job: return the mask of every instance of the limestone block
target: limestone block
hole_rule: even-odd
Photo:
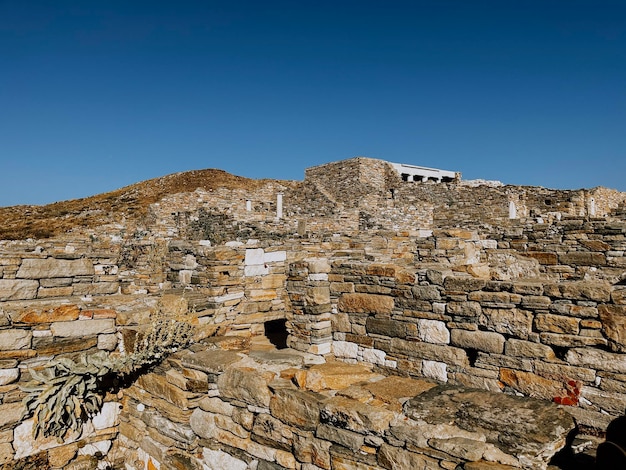
[[[356,359],[358,355],[358,345],[355,343],[343,341],[334,341],[332,344],[332,348],[333,354],[337,357]]]
[[[389,314],[393,311],[394,305],[394,301],[393,297],[382,295],[359,293],[345,293],[338,299],[338,308],[340,312],[357,313]]]
[[[66,304],[56,307],[51,307],[40,310],[38,309],[26,308],[22,311],[12,316],[13,322],[16,323],[47,323],[63,321],[72,321],[78,319],[80,312],[80,308],[74,304]]]
[[[536,398],[540,398],[551,401],[556,397],[568,396],[567,390],[562,382],[547,379],[530,372],[519,371],[505,368],[501,368],[499,378],[501,382],[522,393],[527,396],[531,396]]]
[[[189,405],[189,398],[193,395],[169,383],[164,375],[153,373],[141,375],[137,381],[137,385],[154,396],[164,399],[170,403],[179,407],[184,410],[188,409]]]
[[[523,339],[527,339],[532,330],[533,316],[530,311],[514,308],[491,308],[483,307],[481,314],[478,320],[479,325],[485,326],[489,329],[498,333],[506,334]]]
[[[392,337],[406,338],[407,334],[407,322],[400,321],[387,318],[368,317],[366,321],[366,329],[369,334],[375,334]]]
[[[611,285],[605,281],[573,281],[567,282],[544,285],[544,294],[554,298],[560,298],[578,300],[589,300],[599,302],[609,302],[611,294]]]
[[[321,408],[320,417],[321,422],[341,429],[345,429],[364,434],[374,433],[381,436],[389,427],[396,414],[381,407],[373,406],[342,396],[334,396],[325,401]]]
[[[362,352],[362,361],[370,363],[380,365],[385,365],[386,361],[386,354],[384,351],[372,348],[365,348]]]
[[[217,397],[205,397],[201,399],[198,405],[202,410],[213,413],[221,414],[225,416],[232,416],[233,414],[234,407],[230,404],[224,401]]]
[[[120,411],[120,404],[116,402],[107,402],[103,404],[102,408],[99,413],[95,415],[92,419],[92,423],[95,430],[101,430],[105,429],[110,428],[117,425]]]
[[[252,431],[253,439],[258,442],[274,447],[280,450],[287,451],[291,450],[291,446],[293,439],[293,433],[290,427],[271,415],[266,413],[261,413],[255,419]]]
[[[116,349],[118,342],[118,338],[116,334],[104,334],[102,335],[98,335],[97,342],[97,348],[103,350],[108,351],[112,351]]]
[[[493,332],[477,331],[470,331],[458,329],[453,329],[451,332],[451,344],[463,348],[470,348],[486,352],[499,354],[503,352],[505,339],[501,334]]]
[[[269,274],[269,267],[263,264],[257,265],[244,266],[244,275],[248,277],[260,276],[264,276]]]
[[[444,281],[444,287],[446,291],[451,292],[461,292],[466,293],[480,290],[484,288],[487,282],[487,280],[468,277],[459,277],[447,276]]]
[[[554,352],[551,347],[538,343],[515,339],[512,338],[506,341],[505,346],[505,354],[508,356],[514,356],[536,358],[544,359],[550,361],[555,361],[556,357]]]
[[[436,320],[420,319],[417,322],[417,329],[418,331],[417,336],[424,342],[440,344],[449,344],[450,340],[450,333],[444,322]]]
[[[247,367],[231,367],[218,377],[218,388],[222,397],[239,400],[247,404],[264,408],[268,408],[270,404],[271,393],[268,387],[269,382],[275,377],[274,373],[261,371]]]
[[[534,319],[534,326],[537,331],[542,331],[554,333],[571,334],[578,334],[580,319],[552,314],[537,314]]]
[[[316,434],[318,438],[327,440],[357,452],[364,444],[365,436],[356,432],[338,428],[336,427],[325,424],[321,424],[317,427]]]
[[[284,251],[276,251],[268,252],[264,253],[263,258],[263,263],[271,263],[282,262],[286,260],[286,251],[282,250]]]
[[[55,322],[51,324],[50,329],[52,332],[53,336],[66,337],[89,336],[103,334],[111,334],[116,332],[115,323],[115,319],[94,319],[92,320],[84,320],[61,322]]]
[[[272,415],[285,423],[289,424],[303,430],[315,430],[319,423],[320,409],[326,397],[314,392],[301,390],[285,389],[276,389],[276,391],[270,402],[270,410]]]
[[[14,424],[19,422],[22,413],[24,408],[21,402],[14,403],[0,404],[0,429],[8,425]]]
[[[236,458],[227,453],[220,450],[214,450],[206,448],[202,448],[203,462],[207,469],[212,470],[248,470],[248,464],[244,461]]]
[[[302,470],[318,470],[323,469],[327,470],[331,468],[331,463],[329,450],[331,446],[330,442],[320,439],[315,438],[312,432],[301,432],[294,435],[294,454],[298,461],[303,462]]]
[[[441,300],[441,295],[438,286],[414,286],[411,290],[415,298],[419,300],[430,300],[428,301],[437,300]]]
[[[298,377],[299,383],[302,387],[318,392],[324,390],[337,390],[346,388],[351,385],[358,382],[371,380],[381,376],[371,371],[370,367],[363,364],[348,364],[338,361],[314,365],[305,371],[302,371]]]
[[[25,300],[34,299],[37,295],[39,285],[38,281],[30,280],[0,279],[0,301],[21,300]]]
[[[424,360],[422,363],[422,375],[425,377],[431,378],[444,383],[448,381],[447,370],[447,365],[441,362]]]
[[[450,365],[457,365],[464,366],[468,365],[468,360],[467,355],[463,349],[448,346],[415,341],[409,341],[398,338],[392,338],[390,343],[389,352],[393,354],[402,354],[414,358],[443,362]]]
[[[5,350],[16,350],[29,348],[31,345],[32,334],[30,330],[18,329],[9,329],[5,330],[0,330],[0,351]]]
[[[330,304],[330,290],[328,286],[315,286],[313,287],[307,287],[305,295],[305,305],[325,305]]]
[[[254,249],[246,249],[245,256],[245,266],[258,265],[265,265],[265,257],[264,259],[265,251],[261,248],[256,248]]]
[[[424,456],[404,449],[387,444],[383,444],[380,448],[378,459],[379,464],[384,468],[388,470],[403,469],[417,469],[436,468],[431,460]]]
[[[20,376],[20,372],[19,368],[10,368],[6,369],[0,369],[0,386],[8,385],[17,381]]]
[[[10,443],[0,443],[0,465],[6,464],[6,463],[10,462],[13,458],[13,449]]]
[[[16,276],[19,279],[34,279],[85,276],[94,275],[94,269],[93,263],[90,259],[84,258],[74,260],[56,259],[52,258],[40,259],[25,258],[22,262]]]
[[[602,266],[606,265],[606,257],[603,253],[593,252],[571,252],[559,255],[559,260],[560,264],[574,266]]]
[[[446,309],[448,313],[452,315],[456,315],[472,317],[476,317],[481,314],[482,308],[479,302],[471,301],[462,302],[458,301],[451,301],[447,303]]]
[[[602,371],[613,372],[622,374],[626,374],[626,355],[622,354],[617,354],[604,351],[598,349],[586,348],[573,348],[568,351],[566,355],[566,362],[571,365],[585,367]]]
[[[410,418],[422,423],[421,427],[444,425],[462,429],[472,429],[475,436],[471,439],[492,445],[494,450],[503,454],[498,460],[502,461],[507,456],[513,461],[523,462],[523,468],[545,468],[551,457],[565,445],[566,436],[575,426],[572,417],[553,403],[449,385],[439,385],[407,401],[404,406],[404,412]],[[445,440],[446,436],[436,435],[436,438]],[[485,448],[485,454],[490,449]]]
[[[33,439],[33,428],[34,420],[30,419],[21,422],[14,430],[14,435],[13,446],[15,453],[13,458],[18,459],[38,453],[44,450],[51,449],[60,445],[56,437],[40,438],[36,440]],[[79,436],[75,432],[65,437],[63,444],[69,444],[76,441]],[[93,428],[90,423],[83,428],[86,434],[93,432]],[[21,402],[20,405],[20,411],[21,413]]]
[[[304,260],[307,264],[309,273],[329,273],[331,270],[331,266],[327,258],[308,258]]]
[[[626,305],[611,305],[603,304],[598,306],[598,311],[602,325],[602,330],[605,336],[609,339],[609,343],[613,351],[618,352],[626,352]]]

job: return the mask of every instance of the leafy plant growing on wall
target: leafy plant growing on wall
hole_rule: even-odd
[[[26,408],[21,419],[34,417],[33,438],[54,436],[61,440],[70,431],[81,433],[85,423],[101,411],[106,392],[117,388],[142,372],[159,363],[168,355],[191,344],[194,328],[188,323],[159,313],[150,327],[141,338],[136,341],[133,353],[128,355],[114,355],[101,351],[88,355],[82,355],[77,363],[70,358],[58,358],[50,362],[47,368],[41,371],[30,370],[32,381],[21,388],[28,393],[23,402]]]

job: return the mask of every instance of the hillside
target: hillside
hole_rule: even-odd
[[[22,205],[6,207],[0,207],[0,240],[11,240],[31,238],[49,238],[66,232],[76,227],[94,227],[106,222],[124,219],[128,222],[134,220],[139,220],[147,214],[150,204],[157,202],[167,195],[186,192],[192,192],[198,188],[209,190],[218,188],[237,189],[254,189],[264,184],[268,180],[258,180],[237,176],[218,169],[206,169],[177,173],[144,181],[106,193],[85,198],[63,201],[41,206],[33,205]]]

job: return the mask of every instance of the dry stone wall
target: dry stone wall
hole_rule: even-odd
[[[605,189],[562,191],[523,187],[403,182],[387,162],[363,158],[308,170],[304,183],[272,182],[253,190],[215,190],[173,195],[152,206],[148,217],[132,227],[103,223],[102,229],[71,233],[53,240],[0,241],[0,465],[15,469],[27,461],[45,468],[92,468],[100,454],[113,461],[127,454],[126,468],[292,468],[303,470],[338,468],[480,468],[544,468],[572,424],[561,416],[573,416],[578,424],[603,429],[626,408],[626,228],[623,193]],[[118,394],[108,396],[105,408],[82,436],[70,436],[63,442],[31,439],[32,420],[21,419],[22,386],[30,379],[30,368],[42,369],[51,359],[105,351],[118,355],[132,349],[135,336],[162,308],[183,313],[201,338],[217,336],[176,355]],[[458,431],[468,424],[457,423],[440,436],[442,411],[471,397],[468,387],[487,394],[472,396],[476,400],[506,400],[514,396],[540,399],[549,422],[550,448],[497,447],[492,427],[472,436]],[[289,353],[279,354],[261,340],[273,320],[284,326]],[[420,393],[387,397],[383,383],[390,389],[420,389]],[[362,384],[340,382],[347,368]],[[278,194],[283,196],[283,215],[278,217]],[[523,440],[529,431],[521,427],[515,439]]]

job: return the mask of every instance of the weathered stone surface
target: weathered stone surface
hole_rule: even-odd
[[[7,425],[12,424],[18,423],[20,420],[21,414],[23,410],[23,405],[19,402],[15,403],[0,404],[0,429]]]
[[[89,336],[103,334],[110,334],[116,332],[115,321],[114,319],[94,319],[90,320],[84,320],[61,322],[56,322],[51,324],[50,329],[54,336],[63,337]]]
[[[29,348],[31,344],[32,335],[31,331],[23,329],[9,329],[7,330],[0,330],[0,350],[16,350]]]
[[[393,411],[401,411],[401,406],[407,398],[411,398],[432,388],[438,385],[437,383],[423,379],[415,379],[393,376],[391,376],[377,381],[362,385],[361,387],[372,394],[373,398],[389,405],[389,409]]]
[[[395,354],[403,354],[410,357],[435,361],[444,362],[450,364],[465,366],[468,362],[467,355],[463,349],[447,346],[415,341],[409,341],[396,338],[392,338],[390,343],[389,352]]]
[[[365,436],[356,432],[347,430],[324,424],[320,424],[317,428],[316,435],[318,438],[327,440],[357,452],[364,444]]]
[[[500,374],[500,381],[506,385],[510,386],[515,390],[522,393],[526,396],[545,399],[551,401],[556,397],[567,396],[567,391],[563,383],[553,380],[547,379],[530,372],[518,371],[501,367]]]
[[[0,369],[0,386],[7,385],[13,383],[19,379],[20,375],[20,370],[17,368],[9,368],[7,369]]]
[[[319,422],[320,409],[326,397],[317,393],[308,391],[288,389],[277,389],[271,399],[270,404],[270,408],[271,414],[284,422],[303,430],[315,430]]]
[[[471,317],[478,317],[482,310],[482,308],[479,302],[468,301],[466,302],[452,301],[447,303],[446,308],[448,313],[452,315],[457,315]]]
[[[0,301],[23,300],[34,299],[37,295],[39,284],[37,281],[25,280],[0,279]]]
[[[378,456],[378,461],[381,466],[387,470],[406,469],[413,469],[415,470],[428,468],[428,459],[422,455],[400,448],[392,446],[388,444],[383,444],[380,448]]]
[[[544,468],[551,457],[565,445],[566,436],[575,425],[570,415],[553,404],[533,399],[523,398],[447,385],[442,385],[431,389],[406,402],[404,409],[405,413],[409,418],[432,425],[444,424],[470,430],[482,436],[481,441],[491,444],[504,453],[513,457],[525,466],[540,468]]]
[[[74,260],[54,259],[55,258],[37,259],[27,258],[22,261],[16,277],[22,279],[60,278],[87,275],[94,275],[94,270],[93,262],[86,258]]]
[[[479,279],[468,277],[459,277],[447,276],[444,281],[444,287],[446,291],[459,292],[467,292],[478,291],[484,288],[487,282],[487,281],[483,279]]]
[[[555,361],[556,357],[554,352],[551,347],[538,343],[515,339],[512,338],[506,341],[505,346],[505,354],[508,356],[517,356],[544,359],[550,361]]]
[[[581,266],[599,266],[606,265],[606,257],[603,253],[591,252],[572,252],[559,255],[559,262],[564,265]]]
[[[437,300],[441,300],[440,290],[435,286],[414,286],[411,289],[414,297],[419,300],[430,300],[428,301]]]
[[[407,335],[407,324],[406,322],[385,318],[368,317],[366,321],[366,329],[369,334],[379,334],[385,336],[405,338]]]
[[[368,381],[381,375],[372,372],[370,367],[362,364],[348,364],[341,362],[329,362],[327,363],[314,365],[308,370],[299,372],[296,377],[301,387],[318,392],[324,390],[336,390],[345,388],[355,383],[363,381]]]
[[[490,330],[500,333],[514,336],[525,340],[532,331],[533,316],[531,312],[526,310],[515,308],[483,308],[478,324],[486,327]]]
[[[238,459],[223,451],[219,450],[214,450],[206,448],[202,448],[203,462],[209,470],[245,470],[248,468],[248,464],[243,460]]]
[[[316,286],[307,288],[305,296],[305,301],[307,305],[325,305],[330,303],[330,288],[327,286]]]
[[[69,321],[77,320],[80,314],[80,308],[74,304],[66,304],[55,307],[51,307],[43,310],[35,309],[25,309],[23,311],[11,316],[14,323],[47,323]]]
[[[320,415],[320,422],[342,429],[346,429],[364,434],[372,432],[379,435],[383,433],[388,429],[392,419],[395,417],[395,413],[384,409],[366,404],[341,396],[335,396],[325,401],[322,407]]]
[[[480,331],[470,331],[458,329],[453,329],[451,332],[450,344],[463,348],[471,348],[481,351],[499,354],[503,352],[504,348],[505,338],[499,333]]]
[[[609,302],[611,294],[611,287],[608,282],[588,281],[572,281],[572,282],[553,284],[548,284],[544,285],[544,294],[554,298],[559,298],[579,300],[590,300],[600,302]]]
[[[192,369],[196,369],[211,374],[219,374],[225,371],[228,367],[236,362],[240,361],[242,357],[234,351],[227,351],[220,349],[214,349],[212,350],[204,350],[192,353],[188,352],[181,356],[181,361],[183,365]]]
[[[562,315],[544,314],[539,314],[535,316],[534,323],[535,329],[538,331],[542,331],[554,333],[571,334],[578,334],[580,320],[576,318],[561,316]]]
[[[186,392],[169,383],[164,375],[153,373],[141,375],[137,381],[137,385],[154,396],[161,398],[179,407],[183,410],[187,409],[189,406],[189,398],[193,396],[188,392]]]
[[[394,299],[389,296],[360,293],[345,293],[339,299],[338,304],[338,308],[340,312],[361,313],[384,314],[389,314],[392,312],[394,305]]]
[[[450,340],[450,333],[444,322],[436,320],[420,319],[417,322],[417,328],[418,332],[417,335],[422,341],[430,343],[441,344],[449,344]]]
[[[250,405],[269,408],[270,403],[271,393],[268,387],[269,382],[275,377],[274,373],[261,371],[246,367],[231,367],[219,376],[217,384],[222,397],[240,400]]]
[[[266,413],[262,413],[257,415],[253,426],[251,438],[256,442],[284,451],[290,451],[293,438],[292,428],[271,415]]]
[[[622,353],[626,352],[626,305],[609,305],[603,304],[598,306],[598,310],[602,326],[602,331],[608,339],[613,351]]]

